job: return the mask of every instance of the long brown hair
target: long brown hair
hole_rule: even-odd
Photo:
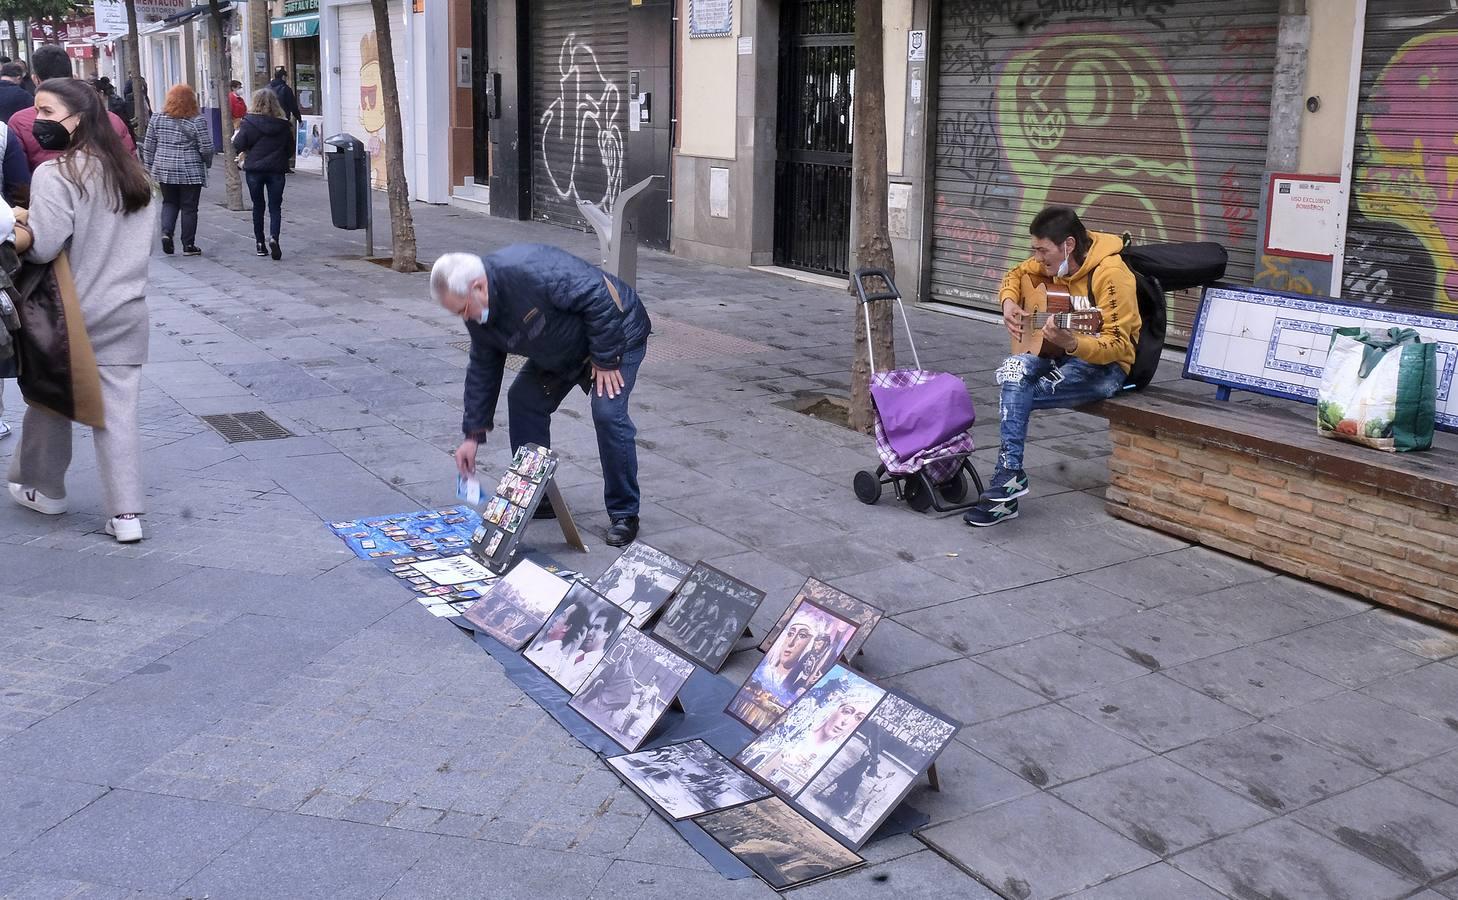
[[[87,157],[95,157],[106,190],[113,195],[112,210],[118,212],[133,213],[147,206],[152,200],[152,187],[147,172],[133,154],[126,149],[110,120],[100,95],[86,83],[73,78],[48,79],[38,87],[37,94],[53,94],[76,118],[69,145],[58,161],[62,175],[74,184],[84,198],[87,190]]]
[[[184,83],[180,83],[172,86],[166,93],[162,114],[174,118],[189,119],[197,117],[200,112],[197,96],[192,87]]]

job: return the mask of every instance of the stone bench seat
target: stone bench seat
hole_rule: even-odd
[[[1431,451],[1390,453],[1317,436],[1314,406],[1245,394],[1239,402],[1215,401],[1207,386],[1183,381],[1176,387],[1155,386],[1083,408],[1108,420],[1113,447],[1106,503],[1112,515],[1452,627],[1458,627],[1458,436],[1439,432]]]

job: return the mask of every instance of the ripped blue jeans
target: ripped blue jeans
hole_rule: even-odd
[[[996,378],[1001,387],[1000,405],[1000,450],[997,465],[999,470],[1013,471],[1023,469],[1023,453],[1032,411],[1038,409],[1075,407],[1113,396],[1123,385],[1127,374],[1118,364],[1094,365],[1074,357],[1066,357],[1057,361],[1029,354],[1008,357],[997,371]]]

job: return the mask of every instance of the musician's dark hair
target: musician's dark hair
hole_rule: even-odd
[[[1045,239],[1060,245],[1071,236],[1075,241],[1074,257],[1080,261],[1085,257],[1092,243],[1087,230],[1077,214],[1072,208],[1064,206],[1051,206],[1044,209],[1034,217],[1029,227],[1029,232],[1034,238]]]

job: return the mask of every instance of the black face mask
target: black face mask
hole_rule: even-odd
[[[33,124],[33,135],[42,149],[49,151],[64,151],[68,146],[71,139],[71,133],[60,121],[36,119]]]

